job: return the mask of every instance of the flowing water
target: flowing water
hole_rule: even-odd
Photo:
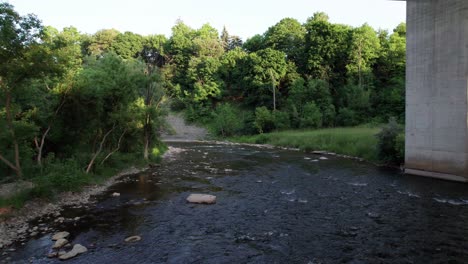
[[[78,242],[90,250],[66,263],[468,263],[468,186],[464,184],[401,175],[398,171],[380,168],[364,163],[330,156],[323,160],[321,156],[294,151],[233,145],[190,143],[175,143],[171,145],[181,150],[163,161],[161,166],[140,174],[126,177],[98,199],[98,203],[88,208],[68,208],[61,214],[68,219],[79,217],[77,221],[66,221],[61,224],[50,220],[48,224],[57,230],[70,231],[73,245]],[[45,257],[52,247],[51,234],[45,234],[29,241],[8,255],[12,263],[56,263],[61,261]],[[190,205],[185,200],[190,193],[203,193],[217,195],[217,203],[213,205]],[[143,240],[133,243],[125,243],[124,238],[134,235],[140,235]],[[119,198],[111,195],[115,192],[120,192]]]

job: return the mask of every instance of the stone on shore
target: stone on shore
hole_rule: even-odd
[[[87,248],[79,244],[75,244],[72,250],[64,254],[59,256],[59,259],[64,260],[66,260],[74,257],[80,254],[87,252]]]
[[[188,202],[191,203],[208,204],[212,204],[216,203],[216,196],[204,194],[190,194],[187,199]]]
[[[68,240],[63,238],[59,239],[58,239],[53,246],[53,249],[56,249],[61,248],[67,244],[68,242]]]
[[[126,242],[130,243],[140,241],[141,239],[141,237],[139,236],[131,236],[127,238],[126,237],[125,242]]]
[[[57,233],[53,236],[52,235],[52,240],[56,241],[60,239],[64,239],[68,237],[69,237],[70,233],[65,231]]]

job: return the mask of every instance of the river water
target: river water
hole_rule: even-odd
[[[463,184],[402,175],[396,170],[379,168],[362,162],[330,156],[307,154],[297,151],[218,144],[175,143],[171,145],[181,150],[163,161],[161,166],[140,174],[127,177],[97,198],[97,203],[89,208],[68,208],[61,214],[68,219],[80,217],[78,221],[66,221],[61,224],[51,221],[47,224],[58,230],[70,231],[73,244],[78,243],[88,247],[89,251],[65,262],[70,263],[468,263],[468,187]],[[61,261],[45,257],[52,247],[51,234],[45,234],[29,241],[15,252],[8,255],[13,263],[56,263]],[[185,203],[189,193],[203,193],[217,195],[217,203],[213,205],[196,205]],[[142,241],[127,244],[123,239],[134,235],[141,235]],[[115,192],[120,192],[119,198],[111,195]]]

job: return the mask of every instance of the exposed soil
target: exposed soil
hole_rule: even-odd
[[[169,142],[180,141],[202,141],[207,139],[208,133],[206,129],[199,127],[195,125],[191,125],[186,123],[181,113],[170,113],[166,119],[167,123],[172,127],[172,131],[165,131],[161,136],[163,141]]]

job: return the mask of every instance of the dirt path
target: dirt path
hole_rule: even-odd
[[[170,113],[166,119],[173,131],[171,131],[172,133],[167,132],[163,132],[161,136],[163,141],[199,141],[207,139],[208,133],[206,129],[196,126],[187,124],[184,119],[180,113]]]

